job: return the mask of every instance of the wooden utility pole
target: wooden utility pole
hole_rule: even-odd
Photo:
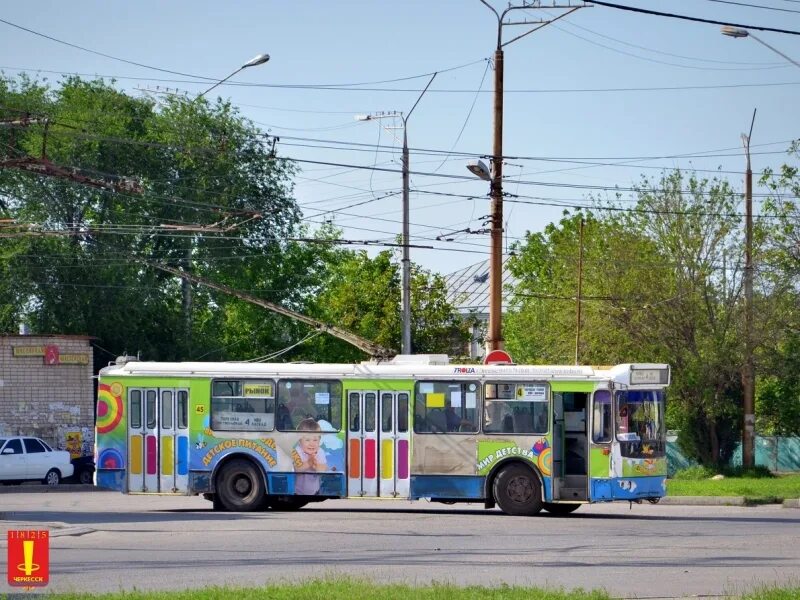
[[[750,142],[756,111],[754,110],[749,135],[741,134],[746,155],[745,194],[745,261],[744,284],[745,306],[744,310],[745,348],[745,358],[742,373],[743,395],[743,412],[742,461],[743,467],[753,467],[755,463],[755,449],[754,445],[755,429],[755,409],[754,405],[755,383],[753,349],[753,270],[752,249],[753,227],[752,204],[752,173],[750,157]]]
[[[487,352],[504,348],[501,319],[502,315],[503,243],[503,202],[502,179],[503,149],[503,107],[504,47],[579,9],[583,6],[553,4],[545,7],[541,3],[516,5],[509,5],[501,14],[485,0],[479,0],[492,11],[497,19],[497,39],[494,62],[493,147],[490,185],[491,207],[491,231],[489,277],[489,319],[486,345]],[[549,20],[537,20],[505,21],[506,16],[512,11],[525,9],[530,10],[542,8],[557,9],[567,9],[564,13]],[[529,30],[503,43],[503,26],[527,26]]]

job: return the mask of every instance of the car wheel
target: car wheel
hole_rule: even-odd
[[[258,510],[266,500],[264,481],[260,471],[252,462],[242,459],[235,459],[223,466],[216,480],[216,498],[225,510],[247,512]]]
[[[509,515],[528,516],[538,514],[542,508],[541,487],[537,476],[528,468],[520,464],[512,464],[502,469],[495,479],[493,485],[494,498],[502,511]]]
[[[562,515],[566,515],[571,513],[577,510],[581,505],[579,504],[551,503],[544,503],[543,508],[549,513],[557,516]]]
[[[80,471],[78,475],[78,479],[81,484],[89,485],[93,484],[93,473],[91,470],[85,469]]]
[[[44,479],[44,483],[49,486],[53,487],[59,485],[61,479],[60,472],[56,469],[51,469],[46,475]]]

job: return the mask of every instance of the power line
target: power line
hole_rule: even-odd
[[[218,81],[219,78],[186,73],[157,67],[118,57],[68,42],[0,18],[0,22],[39,37],[89,53],[124,63],[161,72],[208,81]],[[433,72],[429,72],[417,75],[400,77],[386,80],[350,83],[328,84],[316,84],[310,87],[344,87],[385,84],[412,80],[431,76]],[[486,57],[460,65],[437,70],[441,73],[459,70],[488,60]],[[244,83],[244,85],[262,85],[260,84],[250,84]],[[241,86],[244,82],[237,82]]]
[[[800,10],[782,8],[739,2],[734,1],[730,0],[708,0],[706,1],[717,3],[760,9],[774,11],[793,13],[800,14]]]
[[[606,2],[598,0],[591,0],[589,3],[612,8],[639,13],[704,23],[756,30],[765,31],[795,35],[800,35],[800,31],[789,30],[760,26],[748,25],[724,21],[720,21],[695,17],[640,8]]]
[[[505,94],[533,94],[612,93],[649,92],[749,88],[794,86],[800,85],[800,81],[784,82],[691,85],[677,86],[587,88],[554,88],[504,89]],[[307,89],[321,91],[354,91],[404,93],[420,93],[422,88],[390,88],[318,86],[306,84],[291,85],[285,84],[248,84],[240,82],[225,82],[230,86],[259,87],[282,89]],[[25,68],[6,66],[0,66],[0,69],[27,72],[55,74],[104,79],[144,81],[184,84],[194,84],[199,82],[190,80],[165,79],[119,75],[57,71],[33,68]],[[459,94],[492,93],[492,91],[461,88],[438,88],[427,91],[432,94]]]

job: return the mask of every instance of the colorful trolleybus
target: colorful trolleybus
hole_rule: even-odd
[[[665,390],[670,380],[670,367],[660,364],[625,364],[611,367],[496,365],[450,365],[445,355],[401,356],[389,362],[355,364],[159,363],[122,360],[100,371],[97,422],[97,485],[133,494],[203,495],[221,510],[295,509],[310,502],[336,498],[370,497],[480,503],[514,515],[532,515],[542,510],[563,515],[591,502],[659,500],[665,493]]]

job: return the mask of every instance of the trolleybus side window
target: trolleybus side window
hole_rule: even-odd
[[[415,405],[414,431],[418,433],[476,433],[479,429],[479,416],[480,384],[476,382],[450,382],[446,381],[426,382],[421,381],[416,384]]]
[[[281,431],[297,431],[301,422],[310,419],[315,420],[323,431],[339,431],[341,427],[342,403],[342,385],[340,381],[294,380],[281,379],[278,386],[277,428]]]
[[[240,380],[213,380],[212,385],[211,414],[211,429],[218,431],[270,431],[274,430],[275,414],[275,383],[270,380]]]
[[[607,390],[599,390],[594,393],[593,405],[592,428],[592,441],[596,443],[601,443],[610,442],[612,437],[612,414],[611,393]]]
[[[178,402],[177,406],[178,416],[178,428],[185,429],[188,427],[188,392],[183,390],[177,391]]]
[[[530,382],[514,383],[493,382],[485,384],[484,425],[484,432],[491,433],[543,434],[548,432],[548,419],[549,401],[548,386],[543,383]]]

